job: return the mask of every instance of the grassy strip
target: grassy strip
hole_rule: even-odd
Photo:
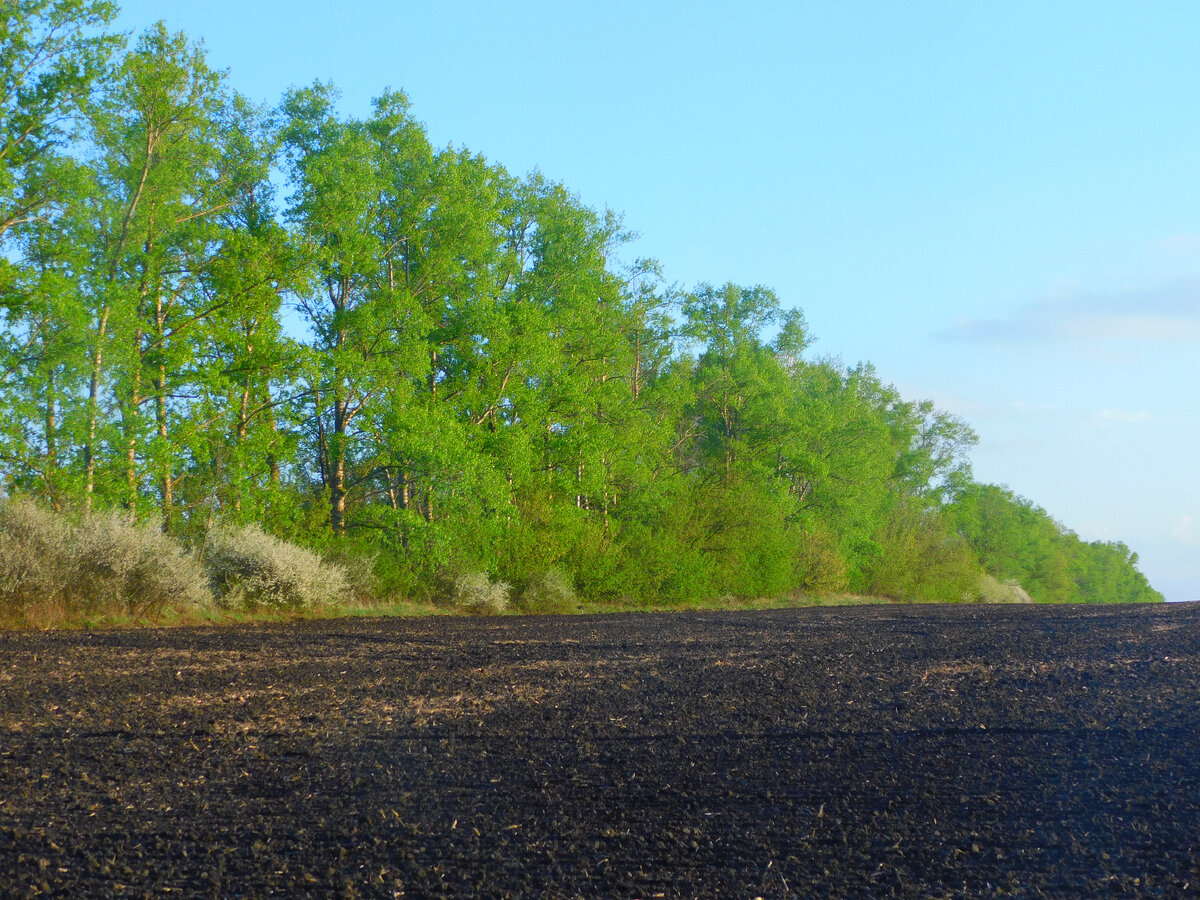
[[[134,615],[124,611],[94,612],[72,618],[50,615],[33,617],[29,620],[0,622],[0,628],[12,630],[74,630],[187,627],[192,626],[229,626],[351,618],[410,618],[432,616],[473,616],[472,612],[456,607],[398,599],[374,603],[351,603],[315,606],[300,609],[256,608],[167,609],[155,616]],[[581,601],[573,608],[560,614],[580,616],[617,613],[756,610],[811,607],[885,605],[895,602],[885,598],[851,595],[833,595],[820,597],[799,596],[747,599],[727,597],[673,604],[641,604],[631,599],[614,602]],[[513,610],[499,615],[516,615],[527,614]]]
[[[702,600],[650,605],[640,604],[632,600],[603,603],[584,601],[578,605],[578,614],[592,614],[618,612],[692,611],[730,611],[839,606],[884,605],[895,602],[886,598],[847,594],[825,596],[787,595],[777,597],[744,599],[726,596]]]

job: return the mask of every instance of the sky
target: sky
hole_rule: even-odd
[[[612,208],[639,237],[629,253],[660,260],[668,280],[687,288],[702,282],[770,285],[787,307],[802,307],[816,340],[811,354],[871,363],[909,399],[927,399],[970,423],[981,438],[971,457],[977,480],[1008,485],[1086,540],[1122,540],[1140,555],[1140,568],[1169,600],[1200,600],[1200,52],[1200,5],[1190,2],[910,2],[842,0],[836,3],[678,0],[548,0],[544,2],[363,0],[124,0],[118,26],[134,33],[159,19],[206,44],[211,66],[228,69],[230,85],[254,100],[274,106],[287,88],[322,80],[338,85],[346,114],[367,115],[371,99],[388,87],[404,90],[435,145],[465,146],[520,175],[536,168],[596,208]]]

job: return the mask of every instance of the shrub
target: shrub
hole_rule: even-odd
[[[254,524],[235,528],[217,527],[207,537],[205,562],[210,582],[222,605],[256,608],[296,609],[335,603],[347,597],[350,587],[344,568],[324,562],[316,553],[269,535]]]
[[[0,504],[0,608],[6,619],[21,620],[37,605],[63,605],[73,577],[71,561],[73,540],[69,521],[64,517],[54,515],[29,501],[13,500]]]
[[[528,579],[517,600],[517,607],[521,612],[544,614],[559,614],[574,611],[578,601],[572,581],[559,569],[550,569]]]
[[[346,583],[344,598],[361,606],[369,606],[378,602],[384,595],[384,584],[378,573],[381,555],[379,551],[359,545],[335,545],[321,554],[324,567],[341,570]]]
[[[468,612],[478,615],[501,614],[508,608],[510,591],[509,585],[501,581],[492,581],[485,572],[472,572],[457,575],[453,580],[453,593],[451,599],[454,604],[462,607]]]
[[[156,616],[166,608],[181,609],[202,607],[212,603],[203,568],[193,555],[185,551],[153,523],[136,524],[115,512],[85,517],[76,530],[77,576],[83,596],[104,608],[124,605],[129,613]]]
[[[824,530],[814,530],[803,533],[795,558],[797,586],[807,595],[820,596],[843,592],[849,587],[846,562],[832,536]]]
[[[50,512],[27,500],[12,500],[0,504],[0,609],[8,620],[49,624],[99,612],[115,612],[154,617],[169,609],[199,608],[212,603],[203,570],[194,558],[152,524],[137,524],[116,513],[90,515],[76,521],[66,514]]]
[[[881,552],[864,567],[867,589],[870,594],[907,602],[959,602],[977,586],[980,575],[978,562],[966,542],[950,530],[946,521],[936,510],[925,508],[914,500],[899,502],[891,511],[883,526],[874,536]]]
[[[985,574],[981,579],[977,589],[977,602],[988,603],[1032,603],[1036,601],[1027,593],[1015,579],[1008,579],[1003,582],[991,575]]]

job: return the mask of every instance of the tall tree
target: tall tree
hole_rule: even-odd
[[[188,385],[207,329],[232,300],[205,292],[205,272],[221,255],[224,218],[243,196],[265,181],[270,157],[255,138],[260,113],[224,87],[224,76],[208,67],[203,49],[159,24],[146,32],[125,58],[111,88],[97,105],[91,121],[102,195],[94,206],[98,241],[95,254],[93,332],[89,400],[87,493],[93,489],[100,388],[105,376],[105,347],[111,347],[116,404],[120,414],[119,435],[123,503],[134,510],[147,500],[158,504],[166,528],[172,528],[177,512],[174,495],[183,453],[173,421],[187,418]]]
[[[79,165],[69,152],[93,93],[121,39],[103,32],[116,14],[115,4],[93,0],[11,0],[0,4],[0,314],[6,329],[0,336],[0,402],[6,407],[4,457],[19,485],[30,486],[28,479],[36,469],[39,488],[56,503],[62,498],[61,465],[67,451],[61,444],[60,404],[74,392],[69,349],[78,336],[78,247],[63,220],[71,204],[84,196]]]
[[[328,492],[330,526],[335,537],[346,535],[349,498],[361,470],[375,467],[362,459],[365,448],[354,426],[392,381],[412,371],[412,342],[425,340],[424,312],[414,296],[412,267],[419,257],[418,241],[426,237],[415,231],[402,209],[413,197],[406,187],[407,180],[421,181],[430,153],[422,128],[409,116],[407,99],[399,93],[387,93],[377,100],[371,121],[340,119],[334,111],[335,91],[321,84],[289,93],[283,105],[287,120],[284,133],[294,191],[288,214],[300,231],[311,266],[311,281],[297,298],[315,350],[308,376],[309,434],[316,453],[321,486]],[[408,214],[418,220],[423,214],[419,202]]]
[[[286,413],[293,387],[291,369],[303,354],[295,339],[285,334],[282,315],[284,298],[294,292],[302,273],[302,261],[287,230],[276,219],[271,186],[264,181],[243,194],[220,216],[220,245],[200,274],[197,287],[213,306],[204,323],[191,377],[193,398],[179,443],[189,448],[189,463],[180,500],[185,508],[205,511],[197,526],[205,526],[219,514],[230,521],[263,521],[278,527],[288,521],[290,501],[283,480],[283,468],[291,462],[295,442],[287,431]],[[250,130],[229,137],[254,144],[265,156],[271,142]]]
[[[704,344],[696,367],[697,401],[693,412],[699,424],[697,447],[712,468],[711,473],[730,484],[739,476],[739,465],[758,465],[782,435],[782,404],[785,372],[771,348],[760,338],[765,329],[780,319],[780,303],[774,292],[761,286],[746,288],[729,283],[719,288],[704,284],[684,300],[685,335]]]
[[[70,467],[75,447],[70,422],[65,420],[81,388],[82,362],[80,351],[84,335],[79,275],[84,268],[80,255],[82,249],[62,215],[25,225],[13,245],[21,255],[0,311],[5,330],[0,331],[0,403],[6,412],[0,423],[0,462],[10,471],[11,487],[40,495],[57,508],[70,492]]]

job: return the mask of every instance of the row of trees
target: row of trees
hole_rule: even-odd
[[[103,32],[115,9],[100,0],[12,0],[0,7],[0,311],[0,474],[6,491],[40,497],[55,507],[122,508],[198,545],[214,524],[253,522],[304,544],[371,551],[392,588],[418,594],[439,570],[486,571],[515,583],[560,568],[587,596],[665,599],[847,589],[913,599],[957,599],[972,591],[982,569],[1026,581],[1043,599],[1146,599],[1154,596],[1123,545],[1084,545],[1017,497],[971,481],[962,453],[976,438],[965,424],[925,403],[906,402],[869,367],[806,358],[807,324],[765,287],[702,285],[685,293],[667,284],[653,261],[624,262],[622,224],[537,174],[519,178],[465,148],[433,148],[402,93],[384,92],[366,119],[342,116],[327,84],[290,91],[273,111],[240,97],[188,39],[155,25],[129,47]],[[1046,536],[1071,552],[1053,573],[1025,559]]]

